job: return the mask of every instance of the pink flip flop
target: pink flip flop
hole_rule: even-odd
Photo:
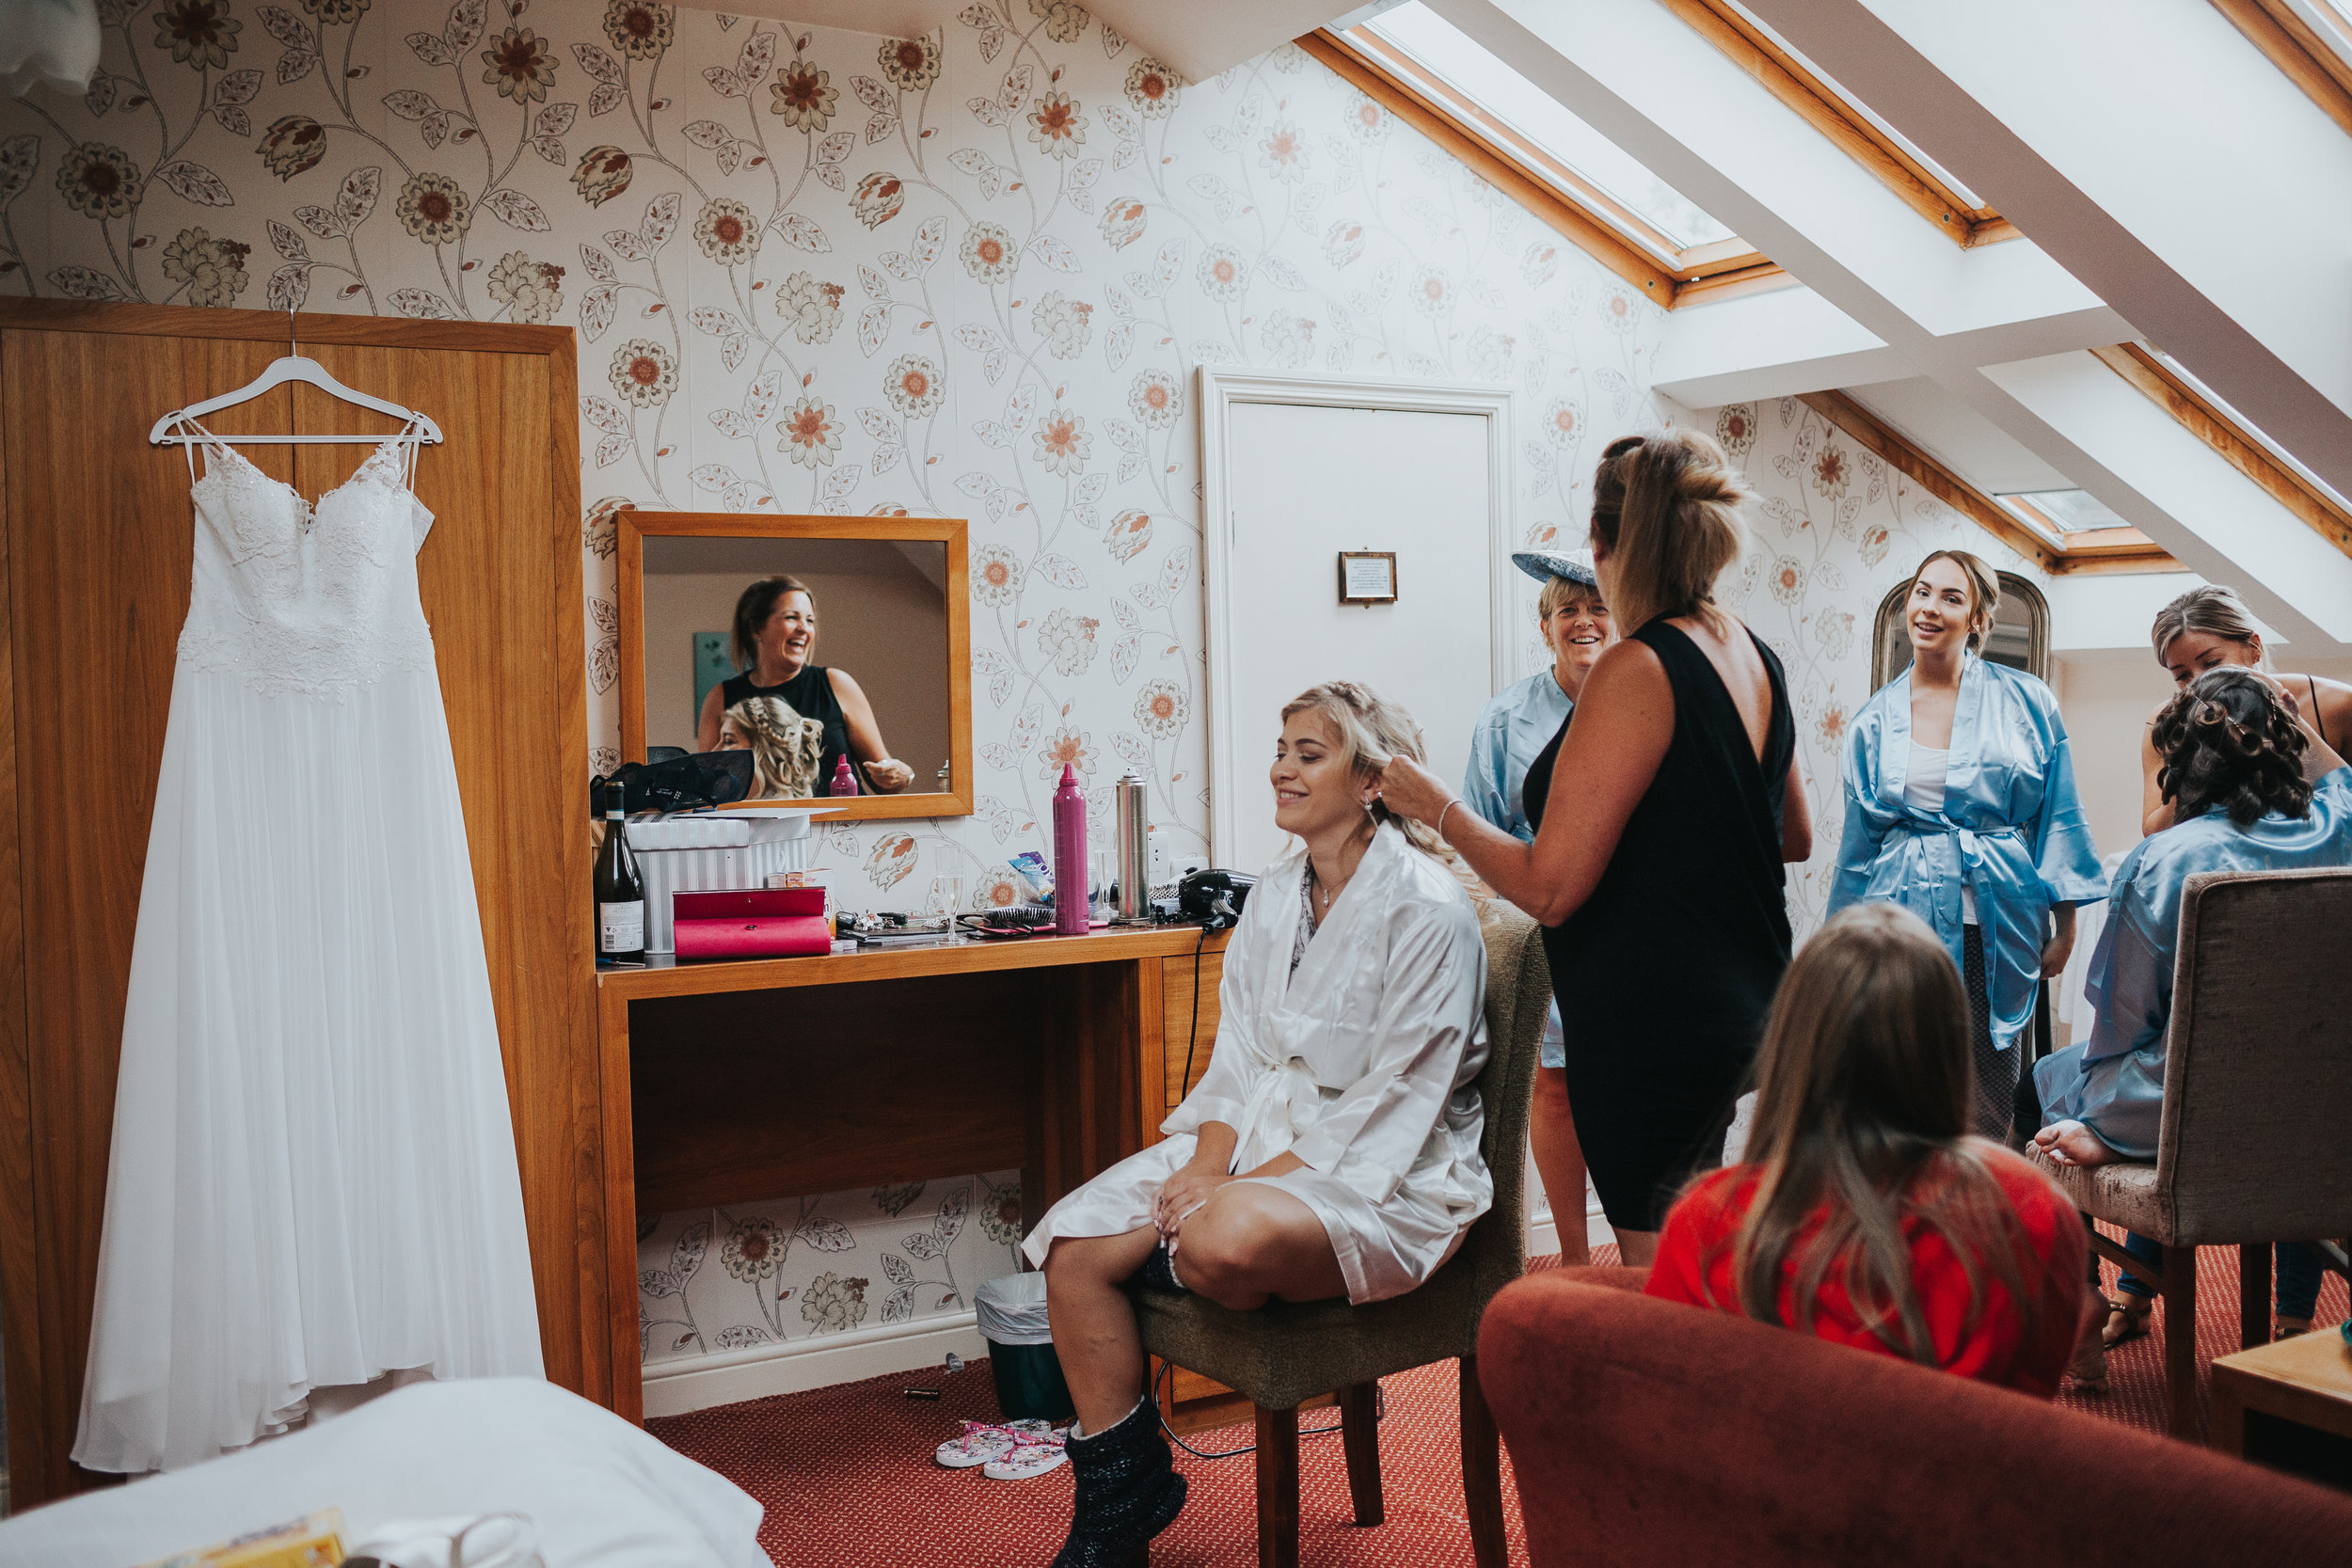
[[[1049,1422],[1025,1418],[1005,1424],[965,1420],[961,1436],[938,1445],[934,1457],[941,1466],[959,1469],[983,1466],[1012,1452],[1018,1446],[1038,1441],[1041,1435],[1052,1433]]]

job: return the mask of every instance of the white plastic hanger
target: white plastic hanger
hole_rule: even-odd
[[[347,403],[414,423],[416,432],[412,439],[421,444],[439,444],[444,436],[430,417],[345,386],[316,361],[297,354],[293,311],[289,310],[289,355],[277,359],[247,386],[166,414],[150,431],[151,444],[196,445],[210,440],[221,445],[297,444],[383,444],[388,438],[384,434],[275,435],[234,435],[212,437],[174,427],[185,421],[246,402],[282,385],[300,381]]]

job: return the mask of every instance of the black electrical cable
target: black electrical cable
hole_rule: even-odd
[[[1200,928],[1196,945],[1195,977],[1192,1005],[1192,1015],[1183,1083],[1184,1094],[1188,1095],[1192,1085],[1191,1073],[1198,1036],[1198,1023],[1201,980],[1201,962],[1209,927],[1204,924]]]
[[[1155,1407],[1162,1412],[1160,1418],[1165,1434],[1187,1454],[1202,1460],[1222,1460],[1254,1453],[1256,1447],[1255,1443],[1227,1450],[1209,1452],[1193,1448],[1168,1425],[1158,1397],[1162,1384],[1167,1380],[1171,1365],[1163,1360],[1153,1381],[1152,1394]],[[1328,1434],[1343,1430],[1343,1421],[1327,1426],[1300,1429],[1298,1435],[1302,1437]],[[1375,1424],[1385,1418],[1385,1386],[1376,1383]]]

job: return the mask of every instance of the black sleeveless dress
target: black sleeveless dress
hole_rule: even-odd
[[[1612,1227],[1654,1232],[1692,1172],[1717,1164],[1738,1097],[1747,1088],[1765,1018],[1791,951],[1779,829],[1795,736],[1780,661],[1750,632],[1771,680],[1772,708],[1762,759],[1755,754],[1740,712],[1707,656],[1683,631],[1660,618],[1631,634],[1659,656],[1675,693],[1675,734],[1657,774],[1629,816],[1613,857],[1589,899],[1563,924],[1543,931],[1566,1041],[1566,1083],[1579,1141]],[[1573,712],[1527,772],[1525,810],[1539,829],[1559,749],[1576,717]]]
[[[755,686],[750,671],[741,673],[722,683],[723,710],[755,695],[780,698],[802,718],[819,721],[824,726],[823,749],[815,787],[818,796],[829,795],[837,762],[848,751],[844,714],[831,684],[828,667],[809,665],[789,680],[774,687]],[[852,757],[851,773],[858,781],[861,794],[867,787]]]

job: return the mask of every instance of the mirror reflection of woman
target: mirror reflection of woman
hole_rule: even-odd
[[[1565,725],[1590,672],[1617,637],[1589,549],[1564,553],[1530,551],[1513,555],[1514,565],[1544,584],[1537,607],[1537,624],[1552,659],[1549,666],[1508,688],[1488,702],[1474,726],[1462,797],[1465,807],[1526,844],[1536,836],[1522,799],[1529,768]],[[1530,1148],[1558,1229],[1562,1266],[1581,1266],[1590,1260],[1582,1212],[1588,1173],[1572,1118],[1566,1085],[1566,1056],[1562,1017],[1555,998],[1546,1022],[1531,1112]]]
[[[2234,666],[2267,672],[2300,716],[2338,752],[2352,752],[2352,685],[2309,674],[2273,673],[2262,635],[2246,605],[2233,587],[2207,584],[2178,596],[2158,612],[2151,632],[2156,657],[2181,689],[2208,670]],[[2153,718],[2142,736],[2143,795],[2143,833],[2153,834],[2170,827],[2175,819],[2174,803],[2164,796],[2159,782],[2161,761],[2153,738]]]
[[[828,793],[839,761],[847,755],[863,771],[860,793],[899,793],[912,784],[913,768],[888,752],[867,697],[848,671],[814,664],[818,615],[807,584],[787,574],[755,580],[739,597],[732,632],[732,651],[739,672],[707,692],[698,720],[697,751],[720,750],[720,732],[724,712],[754,697],[778,698],[799,716],[817,721],[824,727],[824,745],[818,767],[818,794]]]
[[[717,748],[721,750],[747,750],[753,752],[755,772],[750,799],[807,798],[815,796],[827,781],[821,771],[825,727],[817,721],[802,718],[777,697],[753,697],[726,708],[722,718]]]
[[[2011,1142],[2022,1035],[2030,1022],[2041,978],[2060,974],[2074,947],[2076,904],[2105,898],[2106,881],[2077,791],[2067,736],[2055,695],[2039,678],[1981,657],[1998,603],[1998,578],[1985,562],[1965,551],[1939,550],[1925,558],[1915,574],[1903,610],[1914,662],[1870,698],[1852,721],[1844,764],[1845,825],[1827,912],[1870,899],[1898,902],[1924,919],[1946,943],[1968,991],[1976,1054],[1976,1134]]]

